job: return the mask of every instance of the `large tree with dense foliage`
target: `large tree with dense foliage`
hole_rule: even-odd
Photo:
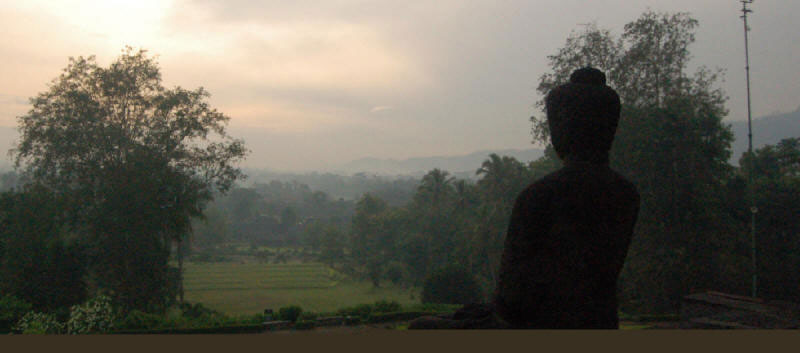
[[[84,263],[76,234],[70,232],[64,225],[61,209],[65,204],[52,192],[38,185],[29,185],[20,190],[0,193],[0,295],[10,295],[30,303],[35,310],[49,312],[79,303],[86,297],[86,285],[83,280],[85,272]]]
[[[452,219],[453,214],[454,190],[453,184],[454,178],[450,176],[449,172],[436,168],[423,175],[411,204],[410,210],[413,216],[416,230],[424,244],[424,266],[426,273],[433,269],[446,265],[452,260],[455,237],[455,231]]]
[[[800,272],[796,271],[800,263],[800,198],[800,137],[783,139],[777,145],[766,145],[753,151],[752,155],[745,153],[740,161],[742,168],[737,176],[737,181],[730,186],[731,201],[728,205],[737,219],[743,224],[750,225],[750,202],[745,182],[749,173],[753,174],[753,189],[754,201],[758,211],[756,215],[756,233],[758,277],[758,292],[761,297],[798,302],[800,297]]]
[[[117,301],[128,308],[154,309],[163,306],[167,279],[167,261],[173,242],[179,244],[191,230],[190,218],[201,215],[204,206],[216,191],[224,192],[244,174],[233,165],[247,154],[243,142],[227,136],[226,127],[229,118],[208,105],[209,93],[202,89],[163,88],[158,63],[143,50],[127,49],[107,67],[98,66],[93,57],[70,58],[69,64],[44,92],[31,99],[32,107],[28,113],[18,118],[21,137],[13,153],[16,165],[32,179],[64,197],[70,227],[85,237],[93,283],[110,292]]]
[[[476,175],[481,176],[476,185],[481,201],[477,211],[480,221],[475,223],[473,240],[470,245],[472,249],[470,259],[470,267],[486,280],[484,282],[487,287],[493,287],[496,280],[506,232],[514,202],[518,194],[533,181],[530,171],[526,165],[511,157],[491,154],[476,171]]]

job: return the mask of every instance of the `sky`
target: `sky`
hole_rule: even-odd
[[[691,65],[725,69],[725,80],[718,85],[729,95],[727,121],[746,120],[743,24],[738,0],[611,0],[469,1],[465,0],[409,1],[303,0],[287,1],[200,0],[74,1],[0,0],[0,149],[5,150],[14,145],[16,118],[29,110],[28,98],[42,92],[67,64],[70,57],[95,55],[99,64],[108,65],[126,45],[147,50],[158,58],[165,87],[204,88],[211,93],[210,104],[230,117],[229,133],[244,140],[251,153],[241,166],[287,171],[320,169],[363,157],[402,159],[413,157],[467,154],[478,150],[537,148],[531,141],[529,116],[541,114],[533,104],[541,98],[535,89],[542,74],[548,71],[547,56],[557,52],[571,32],[591,22],[618,35],[625,24],[636,19],[644,11],[688,12],[699,21]],[[796,42],[799,1],[755,0],[749,20],[753,117],[796,110],[800,104],[800,72],[795,65],[800,49]]]

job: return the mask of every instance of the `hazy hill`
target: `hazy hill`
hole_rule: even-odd
[[[0,172],[10,170],[12,169],[12,160],[8,157],[8,152],[13,146],[13,142],[18,138],[18,134],[15,127],[8,127],[0,126]]]
[[[527,162],[540,158],[544,152],[540,149],[529,149],[525,150],[510,149],[506,150],[481,151],[459,156],[438,156],[411,158],[402,160],[394,159],[363,158],[330,168],[321,168],[321,171],[350,175],[360,172],[371,174],[420,176],[434,168],[440,168],[462,177],[472,174],[491,153],[511,156],[523,162]],[[758,148],[766,144],[775,144],[782,139],[792,137],[800,137],[800,108],[793,112],[775,114],[753,119],[754,148]],[[731,124],[735,138],[732,148],[733,152],[730,161],[733,165],[737,165],[742,153],[747,150],[747,121],[736,121]],[[11,161],[6,154],[17,136],[16,127],[0,127],[0,171],[11,170]]]
[[[524,163],[536,160],[544,154],[542,149],[528,149],[524,150],[512,149],[506,150],[487,150],[474,152],[466,155],[452,156],[437,156],[412,158],[400,160],[394,159],[363,158],[346,163],[332,169],[350,174],[359,172],[383,175],[403,175],[420,176],[435,168],[445,170],[455,175],[460,175],[466,173],[474,174],[491,153],[495,153],[501,156],[511,156]]]
[[[782,113],[770,115],[752,120],[753,134],[753,148],[756,149],[767,144],[775,144],[785,138],[800,137],[800,107],[796,111],[788,113]],[[737,165],[743,153],[747,151],[748,145],[748,130],[746,121],[739,121],[732,123],[735,140],[732,146],[733,153],[730,162],[732,164]]]
[[[511,156],[525,163],[539,158],[544,151],[532,149],[530,150],[511,150],[481,151],[459,156],[442,156],[413,158],[401,160],[369,158],[360,159],[336,167],[314,172],[283,172],[260,169],[245,169],[244,171],[249,177],[242,185],[249,186],[255,183],[268,183],[274,180],[279,182],[305,184],[312,190],[325,192],[335,199],[341,198],[347,200],[358,199],[364,192],[372,192],[393,205],[399,205],[407,203],[413,195],[422,176],[436,167],[448,171],[450,175],[463,179],[476,179],[476,171],[492,152],[502,156]]]

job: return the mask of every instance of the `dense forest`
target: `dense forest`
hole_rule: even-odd
[[[420,178],[314,175],[342,193],[335,196],[296,180],[241,183],[243,173],[233,165],[248,154],[243,142],[229,137],[224,129],[228,117],[208,106],[206,91],[162,88],[157,64],[143,52],[128,50],[108,68],[98,66],[91,57],[74,59],[47,91],[32,99],[32,110],[20,119],[21,140],[12,152],[18,171],[4,174],[0,182],[0,295],[6,305],[69,316],[66,309],[102,294],[125,311],[162,312],[182,298],[181,274],[184,261],[224,261],[225,248],[233,244],[263,247],[303,249],[309,260],[321,262],[340,272],[378,287],[388,284],[420,288],[440,272],[457,268],[476,283],[475,298],[491,299],[511,208],[518,193],[532,182],[558,169],[561,164],[550,146],[540,159],[528,162],[492,153],[474,172],[474,178],[460,178],[436,167]],[[550,69],[539,78],[538,91],[544,95],[579,67],[592,66],[603,70],[623,101],[623,111],[611,156],[611,166],[634,183],[642,197],[640,216],[619,285],[620,309],[631,312],[676,313],[681,296],[709,289],[748,296],[751,292],[751,212],[756,212],[758,297],[800,302],[800,150],[800,137],[788,138],[734,158],[739,165],[731,165],[733,136],[731,126],[724,123],[726,96],[717,85],[723,73],[702,66],[690,73],[690,49],[698,23],[688,13],[644,13],[617,34],[591,25],[573,33],[556,53],[548,56]],[[548,144],[548,128],[541,113],[531,117],[533,141]]]

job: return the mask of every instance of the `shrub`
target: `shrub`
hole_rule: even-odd
[[[402,308],[398,302],[394,301],[389,302],[385,300],[381,300],[373,303],[373,312],[379,313],[383,313],[396,312],[401,310]]]
[[[357,317],[365,319],[369,317],[373,309],[370,304],[360,304],[353,307],[349,307],[343,308],[338,310],[338,314],[342,316],[346,316]]]
[[[411,311],[418,311],[432,313],[451,313],[456,311],[463,306],[462,305],[456,304],[449,304],[427,303],[419,303],[411,306],[408,310]]]
[[[212,309],[206,307],[201,303],[192,304],[190,303],[180,303],[179,307],[183,316],[194,318],[199,318],[205,316],[217,315],[221,314],[216,311]]]
[[[241,325],[255,325],[262,324],[265,320],[264,314],[257,314],[245,315],[241,315],[231,318],[230,317],[231,322]]]
[[[424,282],[422,294],[422,303],[429,303],[456,304],[466,304],[479,302],[481,298],[481,289],[476,279],[469,272],[462,268],[453,266],[449,266],[433,272]]]
[[[298,320],[299,321],[312,321],[316,319],[319,315],[317,313],[311,312],[303,312],[299,315]]]
[[[407,271],[406,266],[401,263],[396,261],[391,261],[386,267],[384,273],[384,277],[391,282],[396,285],[402,283],[409,276]]]
[[[347,317],[345,320],[345,324],[348,325],[356,325],[361,324],[363,320],[359,317]]]
[[[194,304],[188,303],[184,303],[177,306],[170,308],[164,316],[160,326],[164,328],[177,329],[211,328],[224,326],[239,322],[235,319],[224,314],[204,306],[200,303]],[[263,315],[259,314],[254,316],[245,319],[259,323],[263,320]]]
[[[394,312],[390,313],[373,313],[367,320],[368,323],[379,323],[401,321],[407,321],[415,319],[422,316],[429,315],[428,313],[422,312]]]
[[[108,332],[114,327],[115,315],[110,298],[105,296],[99,296],[89,300],[83,304],[75,305],[70,308],[70,317],[66,324],[67,332],[71,334],[81,334],[104,333]]]
[[[211,250],[202,250],[202,251],[192,255],[188,259],[193,262],[206,263],[226,262],[231,260],[229,256],[221,255],[216,253]]]
[[[262,263],[267,263],[269,262],[269,258],[272,256],[272,252],[268,250],[264,250],[262,251],[256,251],[254,255],[259,262]]]
[[[158,327],[163,323],[163,318],[159,315],[144,312],[137,310],[133,310],[116,326],[119,328],[129,330],[140,330],[153,329]]]
[[[0,332],[8,332],[12,327],[16,323],[28,312],[32,310],[32,305],[26,301],[10,295],[6,295],[1,297],[0,298]]]
[[[302,312],[302,308],[293,304],[292,306],[282,307],[279,309],[278,314],[281,319],[287,321],[296,322]]]
[[[309,330],[315,328],[316,326],[315,322],[311,320],[300,320],[295,324],[294,328],[298,330]]]
[[[65,332],[65,325],[59,322],[53,314],[40,313],[31,311],[24,315],[14,327],[13,329],[24,334],[59,334]]]

